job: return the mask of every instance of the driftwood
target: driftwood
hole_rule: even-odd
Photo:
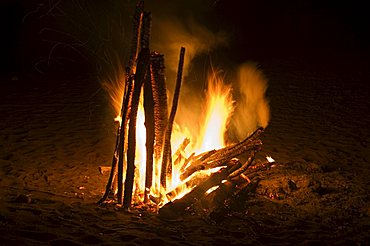
[[[162,157],[161,174],[160,178],[162,187],[166,189],[166,179],[172,177],[172,159],[170,162],[171,154],[171,139],[172,129],[177,109],[180,92],[181,85],[185,53],[185,48],[181,46],[177,75],[176,85],[174,94],[173,99],[172,106],[168,123],[165,134],[165,139]]]

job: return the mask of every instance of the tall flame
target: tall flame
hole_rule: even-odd
[[[222,78],[214,71],[209,77],[207,81],[207,89],[205,92],[204,117],[200,117],[199,122],[188,122],[184,125],[198,124],[202,126],[197,134],[191,133],[194,129],[187,129],[175,122],[173,128],[171,142],[173,154],[178,150],[180,145],[186,138],[190,138],[190,144],[185,148],[180,149],[173,158],[172,180],[168,180],[167,190],[164,190],[160,185],[160,176],[161,161],[155,161],[153,169],[153,183],[150,192],[151,196],[162,198],[162,205],[170,200],[178,198],[190,191],[194,186],[188,179],[184,180],[179,179],[185,167],[183,166],[184,160],[192,154],[202,153],[210,150],[225,147],[226,143],[225,135],[232,115],[234,111],[234,102],[232,96],[232,89],[230,85],[225,85]],[[142,202],[145,189],[146,159],[146,140],[145,117],[142,98],[141,97],[138,112],[136,131],[136,140],[135,177],[134,198],[136,202]],[[122,94],[124,86],[124,79],[120,78],[113,86],[109,86],[106,82],[105,87],[112,98],[113,105],[119,117],[122,103]],[[219,167],[210,170],[197,172],[192,175],[199,177],[205,177],[217,171],[224,167]],[[185,114],[175,116],[182,122],[191,121],[191,118],[187,119]],[[181,164],[176,163],[177,160]]]
[[[200,133],[201,138],[199,142],[198,148],[198,152],[204,152],[208,150],[217,149],[225,146],[225,142],[224,135],[226,131],[231,115],[233,111],[233,102],[231,94],[231,87],[223,84],[222,78],[214,72],[208,79],[208,86],[206,96],[206,115],[203,126]]]

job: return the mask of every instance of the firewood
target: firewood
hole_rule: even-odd
[[[199,155],[199,159],[192,162],[190,166],[185,170],[181,176],[181,179],[184,180],[193,173],[199,170],[215,167],[221,163],[225,162],[249,150],[261,148],[258,146],[263,144],[260,140],[256,140],[264,130],[263,128],[259,128],[245,139],[242,141],[233,145],[225,147],[216,151],[217,150],[212,150],[205,153]]]
[[[176,166],[180,165],[180,164],[183,160],[185,157],[184,158],[183,153],[186,147],[190,144],[190,140],[189,138],[185,138],[173,156],[175,158],[174,165]]]
[[[215,155],[219,158],[218,159],[214,158],[213,155],[209,157],[204,161],[193,164],[189,167],[181,174],[180,178],[183,180],[190,176],[192,174],[197,171],[202,170],[208,169],[220,166],[221,165],[231,159],[249,151],[254,150],[260,150],[262,143],[260,140],[253,140],[249,141],[243,141],[243,144],[236,147],[232,148],[227,151],[223,151],[223,149],[221,149],[225,154],[220,156],[217,150],[214,155]]]
[[[154,159],[157,164],[161,158],[162,150],[163,150],[164,136],[168,121],[168,116],[167,99],[165,78],[164,71],[164,56],[158,53],[154,52],[151,55],[150,63],[151,79],[153,95],[154,105],[155,138],[154,153]]]
[[[109,195],[112,191],[112,189],[115,190],[113,186],[122,190],[122,178],[118,178],[117,182],[117,177],[123,177],[123,162],[119,164],[119,153],[121,153],[121,158],[123,155],[123,149],[124,147],[126,127],[129,113],[130,113],[130,104],[132,93],[132,82],[133,84],[132,76],[126,78],[124,98],[123,96],[123,102],[121,110],[121,125],[118,126],[117,130],[117,134],[115,147],[113,155],[111,167],[111,171],[106,187],[105,192],[102,198],[98,202],[98,204],[105,202]],[[119,184],[121,180],[121,187]]]
[[[140,42],[140,48],[143,49],[149,49],[150,43],[151,24],[152,17],[150,12],[144,12],[142,19],[141,35]]]
[[[205,174],[201,175],[198,175],[194,177],[193,177],[184,183],[179,185],[179,186],[167,193],[166,196],[169,200],[171,200],[180,192],[185,188],[193,187],[200,184],[201,183],[209,177],[209,175],[203,175]],[[223,164],[228,168],[229,173],[233,172],[233,171],[238,169],[242,166],[239,160],[237,159],[233,159]]]
[[[153,170],[153,165],[154,143],[154,104],[152,88],[150,76],[150,71],[148,69],[144,84],[144,110],[145,116],[146,138],[146,165],[145,184],[144,199],[144,203],[148,203],[149,199],[148,195],[152,184]]]
[[[121,112],[121,122],[119,134],[119,142],[117,150],[118,161],[117,165],[117,202],[118,204],[122,204],[123,182],[123,174],[124,156],[125,140],[126,134],[127,128],[126,130],[128,120],[131,113],[131,107],[133,91],[134,87],[133,82],[133,75],[128,78],[127,84],[128,83],[126,94],[123,101]],[[114,170],[112,167],[112,171]]]
[[[140,41],[142,24],[144,12],[144,1],[138,1],[137,6],[136,4],[135,12],[133,16],[133,27],[132,34],[133,34],[131,42],[130,55],[127,70],[127,74],[130,75],[134,73],[136,66],[135,66],[140,48]]]
[[[183,172],[186,168],[189,163],[194,160],[195,152],[193,152],[184,162],[180,169],[180,172]]]
[[[144,82],[145,76],[147,72],[149,65],[150,52],[149,49],[142,49],[139,55],[137,68],[135,76],[135,80],[134,89],[132,97],[130,119],[129,123],[128,136],[127,163],[126,177],[125,182],[124,196],[123,205],[125,209],[129,208],[131,204],[133,187],[134,180],[135,162],[136,138],[136,128],[137,114],[142,86]],[[117,202],[120,202],[119,198]]]
[[[225,147],[221,149],[220,149],[212,155],[207,159],[204,161],[209,161],[216,160],[223,156],[229,155],[229,154],[234,152],[238,149],[242,148],[242,147],[247,145],[251,143],[252,141],[257,140],[258,137],[263,133],[264,129],[261,127],[256,130],[250,135],[242,141],[233,145]]]
[[[164,146],[162,158],[161,172],[161,176],[160,178],[162,187],[166,189],[166,179],[171,178],[172,174],[172,160],[170,163],[171,153],[171,139],[172,129],[177,110],[180,91],[182,80],[183,67],[184,63],[185,52],[185,48],[181,46],[177,75],[176,85],[172,103],[172,106],[167,127],[166,129]]]
[[[217,172],[212,174],[207,180],[197,186],[183,197],[180,199],[175,200],[166,204],[161,208],[159,210],[159,216],[164,219],[176,219],[184,214],[185,210],[197,201],[204,195],[206,191],[215,186],[220,184],[224,180],[226,179],[229,173],[228,168],[223,168]]]
[[[248,158],[248,160],[237,170],[236,170],[230,174],[228,178],[233,178],[240,175],[245,172],[252,163],[255,157],[257,151],[256,150],[252,151],[252,152]]]

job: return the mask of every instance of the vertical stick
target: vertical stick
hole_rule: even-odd
[[[128,84],[126,94],[123,103],[121,113],[121,122],[118,148],[117,152],[118,156],[118,161],[117,174],[118,178],[117,185],[117,202],[118,204],[122,204],[123,185],[123,175],[124,153],[125,141],[126,129],[128,120],[131,113],[130,106],[132,102],[133,84],[133,79],[131,75],[129,79],[128,77]]]
[[[136,4],[135,12],[133,18],[133,30],[131,44],[130,56],[127,69],[127,74],[129,75],[134,73],[136,67],[135,65],[137,60],[138,54],[140,48],[140,44],[141,32],[143,16],[144,6],[144,1],[138,1],[137,6]]]
[[[169,120],[166,131],[165,138],[163,153],[162,159],[161,174],[161,185],[166,189],[166,178],[172,176],[172,159],[170,162],[171,156],[171,137],[173,124],[177,109],[180,91],[182,79],[183,65],[184,64],[185,48],[181,46],[178,68],[177,77],[175,90]]]
[[[145,186],[144,199],[144,203],[148,202],[150,187],[151,189],[153,174],[153,165],[154,143],[154,104],[152,88],[151,81],[150,72],[148,69],[147,75],[145,79],[144,86],[144,108],[145,116],[146,138],[146,165]]]
[[[168,121],[167,95],[164,71],[164,56],[158,53],[154,52],[151,55],[151,79],[153,95],[154,105],[154,131],[155,136],[154,153],[154,163],[159,164],[162,154],[163,149],[164,137]],[[156,167],[155,172],[155,176],[160,178],[160,173],[157,173],[158,169]],[[161,184],[155,184],[159,186]]]
[[[142,25],[141,30],[140,43],[141,49],[149,49],[150,43],[151,25],[151,19],[152,21],[151,13],[149,12],[144,12],[142,19]]]
[[[125,184],[123,205],[125,209],[129,208],[131,204],[133,187],[134,180],[135,162],[136,140],[136,128],[137,114],[139,103],[141,90],[149,64],[149,60],[150,56],[149,49],[142,49],[138,57],[138,61],[137,68],[135,76],[134,88],[132,97],[130,119],[129,123],[128,138],[127,161],[127,166]]]

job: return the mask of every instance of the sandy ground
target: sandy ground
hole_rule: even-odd
[[[157,215],[142,211],[125,212],[112,207],[102,208],[95,203],[100,199],[108,177],[99,173],[98,166],[110,164],[115,138],[115,129],[108,100],[96,79],[85,76],[61,79],[54,76],[20,76],[17,81],[2,77],[0,95],[0,245],[192,245],[370,245],[370,185],[369,174],[370,116],[367,112],[369,107],[369,77],[362,68],[348,67],[344,64],[309,64],[287,61],[260,62],[269,81],[268,95],[271,105],[271,122],[263,136],[264,148],[261,154],[270,154],[280,163],[276,168],[266,173],[256,190],[239,201],[239,207],[220,210],[212,214],[190,213],[175,221],[160,220]]]

